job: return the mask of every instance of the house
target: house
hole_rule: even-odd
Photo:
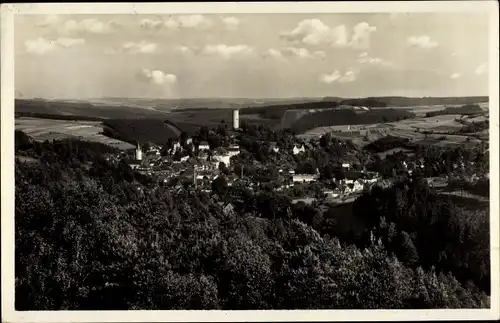
[[[234,206],[230,203],[228,204],[223,208],[223,212],[225,215],[229,215],[234,214],[235,208],[234,210]]]
[[[233,145],[229,147],[226,150],[228,155],[232,156],[230,157],[238,155],[240,152],[240,150],[238,145]]]
[[[341,192],[339,192],[341,191],[337,189],[335,190],[324,190],[323,192],[326,196],[328,198],[335,198],[339,197]]]
[[[198,155],[198,158],[202,160],[207,161],[208,159],[208,154],[206,150],[202,151],[200,151]]]
[[[277,143],[275,142],[270,142],[269,145],[270,151],[274,151],[275,153],[279,152],[279,148],[277,147]]]
[[[363,190],[364,188],[364,182],[362,180],[358,180],[353,183],[353,192],[358,192]]]
[[[203,141],[199,143],[198,148],[199,151],[206,150],[210,150],[210,147],[208,143],[209,142]]]
[[[302,183],[316,181],[317,179],[317,175],[315,174],[294,174],[292,179],[294,183]]]
[[[213,161],[219,168],[219,165],[222,161],[228,168],[230,164],[230,158],[232,157],[230,154],[218,155],[219,154],[212,156],[211,161]]]
[[[356,180],[364,178],[364,174],[362,172],[354,171],[348,171],[344,173],[345,179],[345,184],[353,184]]]
[[[350,194],[354,192],[354,183],[350,183],[344,186],[344,194]]]
[[[308,197],[304,197],[306,198],[299,198],[292,200],[292,204],[296,204],[302,202],[306,204],[311,204],[316,201],[316,198]]]
[[[341,184],[346,185],[350,185],[354,183],[354,180],[352,179],[347,179],[347,178],[343,180],[342,179]]]
[[[306,152],[305,151],[305,149],[304,145],[294,145],[293,150],[293,154],[296,155],[300,153]]]
[[[141,166],[142,162],[141,160],[133,160],[128,162],[129,167],[134,170],[139,168]]]
[[[188,167],[192,168],[196,168],[200,166],[201,165],[201,161],[194,157],[185,156],[187,157],[186,162],[188,166]]]

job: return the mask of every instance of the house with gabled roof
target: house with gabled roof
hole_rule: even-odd
[[[198,148],[199,151],[206,150],[210,150],[210,147],[208,143],[209,142],[203,141],[199,143]]]
[[[230,203],[229,203],[223,208],[223,212],[225,215],[229,215],[234,214],[235,210],[234,206]]]

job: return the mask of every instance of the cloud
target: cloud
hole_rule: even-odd
[[[56,43],[60,46],[67,48],[72,47],[76,45],[80,45],[85,43],[85,39],[81,38],[58,38],[56,41]]]
[[[350,70],[346,72],[339,80],[340,83],[347,83],[352,82],[356,80],[356,73],[354,71]]]
[[[61,33],[81,33],[83,32],[95,34],[103,34],[110,33],[116,30],[117,25],[115,21],[110,21],[104,22],[93,18],[89,18],[78,21],[76,20],[67,20],[63,22],[59,25]]]
[[[85,43],[85,39],[81,38],[58,38],[54,40],[50,40],[43,38],[37,38],[37,39],[25,41],[24,45],[27,52],[35,54],[42,55],[55,50],[62,48],[68,48],[72,47],[76,45],[80,45]]]
[[[340,26],[335,28],[331,28],[318,19],[305,19],[298,23],[297,27],[290,32],[282,34],[282,37],[290,41],[296,41],[311,45],[339,43],[343,43],[347,42],[345,26]]]
[[[428,49],[433,48],[438,46],[437,42],[431,40],[429,36],[410,36],[407,41],[410,46],[419,47],[424,49]]]
[[[268,56],[272,57],[276,59],[283,59],[284,57],[280,50],[275,49],[271,48],[272,49],[268,49],[265,55]]]
[[[221,19],[226,28],[227,29],[231,30],[235,30],[239,27],[240,23],[240,21],[238,18],[234,17],[225,17]]]
[[[46,27],[53,26],[57,24],[61,21],[61,17],[57,15],[45,15],[39,22],[35,24],[36,26],[41,27]]]
[[[351,45],[355,46],[360,45],[358,46],[363,46],[363,45],[367,46],[370,39],[371,34],[377,30],[375,26],[371,26],[366,22],[362,22],[357,24],[354,28],[354,32],[352,36],[351,43]]]
[[[207,28],[212,26],[213,24],[211,20],[211,19],[205,17],[205,16],[198,14],[194,14],[196,15],[184,15],[178,16],[176,20],[178,23],[180,28],[199,29]]]
[[[281,52],[284,56],[290,57],[307,58],[322,58],[326,57],[326,53],[322,51],[318,51],[310,52],[308,49],[304,48],[287,47],[282,49]]]
[[[356,74],[353,70],[349,70],[347,71],[343,74],[337,70],[329,74],[324,74],[320,75],[319,79],[321,83],[331,84],[335,82],[346,83],[352,82],[356,80]]]
[[[40,21],[35,24],[37,27],[46,28],[52,27],[56,29],[59,33],[64,34],[80,33],[84,32],[96,34],[100,34],[109,33],[115,31],[118,25],[114,20],[104,22],[94,18],[90,18],[79,20],[71,19],[67,20],[63,19],[61,15],[45,15]]]
[[[392,62],[387,61],[381,58],[375,57],[370,57],[367,52],[363,52],[358,56],[357,61],[361,64],[377,65],[382,66],[388,66],[392,65]]]
[[[300,22],[295,29],[290,32],[283,33],[280,37],[292,42],[301,42],[308,45],[328,44],[333,47],[354,46],[367,45],[372,33],[376,31],[376,27],[370,25],[366,22],[361,22],[354,26],[351,39],[349,37],[347,27],[344,25],[340,25],[332,28],[325,24],[320,19],[305,19]]]
[[[324,83],[329,84],[333,83],[339,80],[342,76],[340,72],[338,71],[334,71],[333,73],[329,74],[324,74],[320,75],[320,81]]]
[[[234,45],[234,46],[222,44],[216,45],[206,45],[203,50],[203,53],[207,55],[214,55],[219,56],[225,59],[229,59],[236,55],[247,55],[253,53],[254,49],[247,45]]]
[[[156,53],[158,49],[158,44],[144,41],[140,41],[142,42],[128,42],[124,44],[123,43],[122,49],[126,52],[133,54],[149,54]]]
[[[169,74],[164,72],[160,70],[155,70],[143,69],[139,72],[138,77],[138,79],[143,82],[150,83],[157,85],[173,85],[177,83],[177,76],[173,74]]]
[[[175,47],[175,50],[180,53],[185,54],[193,55],[197,53],[198,51],[194,49],[183,45],[180,45]]]
[[[487,65],[488,64],[484,63],[476,67],[475,71],[475,75],[476,74],[480,75],[486,73],[487,71]]]
[[[152,30],[159,30],[165,28],[170,30],[189,29],[206,29],[212,27],[214,24],[212,20],[204,16],[199,14],[189,15],[169,16],[169,18],[165,20],[161,19],[145,19],[141,20],[140,25],[141,29]]]
[[[144,29],[153,30],[157,30],[162,28],[165,24],[162,20],[144,19],[140,21],[140,27]]]
[[[461,74],[459,73],[454,73],[450,75],[450,78],[453,79],[457,79],[461,77]]]

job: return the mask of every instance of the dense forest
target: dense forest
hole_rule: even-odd
[[[371,124],[388,122],[392,122],[414,117],[415,115],[409,111],[392,109],[385,109],[383,110],[375,110],[358,113],[352,110],[328,110],[320,111],[306,115],[296,121],[292,126],[293,131],[300,134],[312,129],[319,127],[340,125]]]
[[[465,105],[458,107],[446,107],[445,109],[441,110],[428,112],[426,113],[426,117],[431,117],[441,115],[453,114],[464,115],[472,115],[482,113],[484,112],[484,110],[480,108],[480,106],[476,104],[468,104],[470,105]]]
[[[281,119],[285,115],[286,111],[291,110],[297,110],[322,109],[326,109],[338,107],[339,103],[335,101],[318,101],[316,102],[309,102],[290,104],[281,104],[265,106],[254,107],[250,107],[246,108],[240,110],[240,114],[244,115],[247,114],[259,114],[262,118],[277,119]]]
[[[157,119],[138,119],[134,120],[126,119],[111,119],[103,122],[103,134],[109,137],[117,139],[134,144],[137,142],[150,142],[158,144],[163,144],[170,138],[178,138],[181,132],[172,123],[168,123],[163,120]]]
[[[17,112],[16,110],[15,114],[15,118],[27,117],[28,118],[35,118],[46,119],[57,120],[80,121],[93,121],[100,122],[106,119],[90,116],[74,115],[48,114],[48,113],[26,112]]]
[[[37,143],[21,132],[16,132],[16,156],[31,156],[30,162],[16,159],[15,177],[16,217],[16,310],[207,309],[255,309],[468,308],[489,307],[489,235],[488,210],[467,210],[456,206],[417,178],[404,178],[392,188],[368,191],[350,207],[322,209],[318,205],[292,204],[289,195],[270,189],[252,191],[240,184],[229,187],[222,176],[214,183],[215,194],[171,188],[134,172],[125,164],[109,165],[102,155],[114,151],[102,145],[71,140]],[[222,208],[229,203],[234,204],[234,212],[224,212]]]
[[[403,138],[389,135],[389,136],[382,137],[372,142],[364,147],[364,149],[371,152],[376,153],[384,152],[388,150],[401,147],[404,148],[414,148],[409,145],[410,141],[408,138]]]
[[[389,96],[384,97],[371,97],[360,99],[353,99],[354,101],[358,100],[362,102],[365,100],[374,100],[379,102],[383,102],[386,106],[391,107],[406,106],[416,106],[439,105],[459,105],[474,104],[488,102],[489,99],[488,96],[481,96],[459,97],[407,97]],[[356,105],[362,105],[361,103]]]

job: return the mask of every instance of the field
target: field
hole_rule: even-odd
[[[190,135],[193,135],[197,128],[202,126],[213,127],[219,125],[222,121],[231,127],[232,121],[232,109],[203,109],[205,110],[191,111],[176,111],[168,114],[165,119],[178,127],[180,131],[184,131]],[[253,124],[257,125],[262,124],[273,127],[280,122],[280,120],[263,118],[257,114],[240,114],[239,118],[240,120],[240,126],[244,123]]]
[[[21,130],[38,141],[53,140],[68,138],[76,138],[84,140],[103,143],[123,150],[133,148],[134,146],[128,143],[118,140],[110,138],[101,134],[102,130],[101,122],[83,121],[78,121],[54,120],[31,118],[16,118],[15,123],[15,130]]]
[[[455,119],[461,119],[468,123],[474,122],[484,121],[486,117],[482,116],[471,118],[467,118],[460,115],[453,115],[449,114],[430,117],[426,118],[420,117],[391,122],[366,125],[341,125],[325,127],[318,127],[310,130],[298,136],[304,139],[316,138],[328,132],[334,137],[341,139],[345,139],[349,138],[356,144],[360,146],[364,146],[380,138],[390,135],[397,137],[410,139],[411,142],[423,145],[431,145],[452,147],[467,143],[467,139],[470,144],[478,143],[479,140],[464,135],[450,134],[448,133],[457,131],[464,126]],[[482,133],[482,140],[487,139],[487,130],[486,133]],[[428,132],[427,136],[424,132]]]
[[[71,136],[90,138],[99,141],[111,140],[115,145],[130,146],[119,140],[130,142],[135,140],[164,142],[168,137],[176,137],[182,130],[192,137],[201,126],[214,127],[223,121],[230,126],[232,122],[232,108],[240,108],[240,126],[245,123],[257,125],[264,125],[275,129],[292,128],[304,138],[318,137],[325,133],[334,131],[332,135],[341,138],[350,138],[359,145],[364,145],[372,141],[390,134],[418,141],[425,139],[424,131],[432,131],[430,138],[460,129],[464,126],[454,120],[461,115],[443,115],[427,118],[420,117],[429,112],[443,110],[446,104],[452,105],[469,104],[477,102],[483,110],[488,108],[487,98],[413,98],[386,97],[382,98],[348,99],[335,98],[313,99],[302,98],[292,99],[184,99],[180,100],[108,98],[91,100],[54,101],[41,99],[25,100],[16,99],[16,116],[22,116],[19,127],[26,127],[40,140],[61,138]],[[102,123],[106,124],[119,122],[120,126],[112,127],[117,133],[108,130],[106,134],[121,140],[110,139],[100,134]],[[447,141],[440,140],[439,144],[454,144],[466,140],[465,136],[454,137],[447,135]],[[464,123],[481,122],[486,116],[462,117]],[[372,111],[358,111],[356,106],[370,106]],[[483,138],[487,138],[488,132],[483,132]],[[75,124],[83,127],[70,128]],[[347,130],[351,123],[351,131]],[[38,123],[40,127],[32,125]],[[411,102],[417,103],[411,106]]]

